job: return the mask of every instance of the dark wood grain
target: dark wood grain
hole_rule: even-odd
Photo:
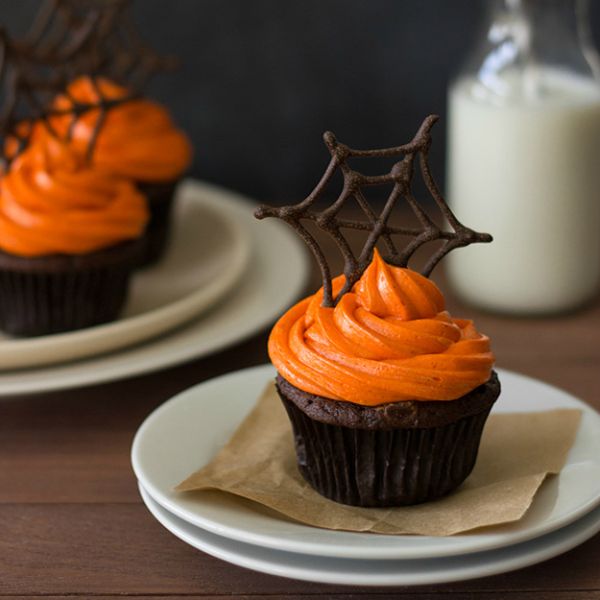
[[[268,594],[223,594],[169,594],[159,595],[137,594],[133,596],[126,594],[113,595],[99,594],[91,594],[85,596],[94,600],[121,600],[128,597],[138,600],[155,600],[160,597],[170,600],[223,600],[234,597],[238,600],[255,600],[259,598],[284,598],[288,600],[314,600],[320,596],[333,600],[352,600],[358,598],[374,598],[381,600],[396,598],[413,598],[417,600],[435,600],[441,597],[439,593],[431,592],[424,592],[417,588],[408,588],[382,591],[372,590],[366,593],[327,591],[321,594],[288,592]],[[571,590],[567,592],[551,592],[543,591],[510,593],[505,591],[499,592],[493,592],[479,591],[469,592],[446,590],[443,596],[455,600],[513,600],[517,599],[522,600],[600,600],[600,592],[593,590]],[[43,600],[72,600],[73,595],[43,595],[29,594],[25,596],[19,596],[0,594],[1,600],[30,600],[34,598],[43,598]]]
[[[600,535],[561,557],[526,569],[489,578],[446,585],[391,589],[320,585],[265,575],[236,567],[188,547],[168,533],[149,515],[139,498],[129,460],[130,443],[137,428],[150,411],[177,392],[216,375],[266,362],[266,331],[250,340],[215,356],[153,374],[104,385],[0,401],[0,598],[62,599],[77,597],[111,600],[125,596],[140,598],[247,598],[282,597],[301,600],[320,595],[340,600],[359,597],[432,599],[442,597],[497,600],[600,600]],[[575,314],[547,319],[520,319],[488,315],[462,305],[448,292],[448,305],[454,315],[474,318],[479,328],[491,337],[499,365],[544,380],[565,389],[600,409],[600,303]],[[447,291],[442,272],[435,277]]]
[[[551,592],[525,592],[517,594],[520,600],[599,600],[600,592],[585,590],[587,591]],[[382,592],[372,591],[367,595],[378,600],[393,600],[399,598],[414,598],[418,600],[432,600],[441,597],[437,594],[416,590],[402,590],[390,592]],[[232,597],[231,595],[197,594],[181,595],[159,594],[157,595],[135,595],[136,600],[201,600],[224,600]],[[465,592],[454,593],[448,590],[447,595],[455,600],[481,600],[485,598],[491,600],[505,600],[509,598],[513,600],[518,597],[514,595],[507,596],[506,592]],[[315,600],[315,594],[305,594],[288,593],[276,596],[288,600]],[[325,597],[332,600],[351,600],[357,598],[357,593],[334,593],[327,593]],[[260,594],[244,594],[235,596],[236,600],[256,600],[256,598],[273,597]],[[123,595],[92,595],[93,600],[122,600]],[[68,600],[74,597],[70,595],[50,596],[43,596],[44,600]],[[36,597],[31,595],[23,596],[0,596],[12,600],[27,600]],[[360,597],[367,597],[365,594]]]
[[[358,593],[370,590],[357,587],[326,586],[264,575],[231,565],[195,550],[179,541],[159,525],[140,504],[91,504],[7,504],[0,506],[0,523],[2,534],[0,549],[4,568],[11,576],[2,582],[1,594],[199,594],[260,594],[271,595],[293,593]],[[526,590],[561,591],[598,589],[598,567],[597,558],[600,553],[600,537],[597,537],[559,558],[520,571],[483,579],[418,589],[422,591],[467,592]]]
[[[208,378],[233,370],[267,362],[266,333],[262,334],[233,349],[205,360],[146,376],[94,387],[19,398],[9,401],[0,401],[0,502],[140,502],[130,465],[129,453],[134,433],[149,412],[175,394]]]

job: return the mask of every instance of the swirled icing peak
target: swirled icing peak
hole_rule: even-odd
[[[91,167],[56,139],[49,138],[50,146],[32,145],[14,160],[0,182],[0,249],[15,255],[30,257],[57,254],[80,254],[102,249],[138,237],[143,233],[148,217],[145,198],[129,180],[112,176]],[[60,162],[54,159],[60,155]]]
[[[373,405],[406,400],[454,400],[489,380],[494,360],[488,337],[478,332],[471,321],[452,318],[447,312],[442,294],[432,281],[412,270],[388,265],[375,249],[373,260],[351,291],[343,295],[334,308],[321,306],[323,290],[298,303],[282,316],[273,328],[269,340],[269,356],[283,378],[303,391],[328,398],[366,405]],[[333,279],[334,295],[342,288],[344,276]]]
[[[191,146],[186,136],[173,123],[166,109],[157,103],[146,99],[132,98],[108,108],[103,118],[99,109],[87,110],[75,119],[71,112],[74,102],[84,105],[98,102],[102,99],[109,100],[122,100],[130,95],[128,90],[107,79],[101,78],[80,77],[69,85],[66,93],[58,96],[54,101],[53,108],[58,111],[64,111],[68,114],[53,117],[49,122],[63,140],[70,132],[71,146],[82,155],[86,155],[100,118],[104,119],[100,126],[93,148],[92,161],[96,167],[118,175],[145,182],[160,182],[178,178],[190,163],[192,154]],[[47,134],[45,129],[39,129],[33,142],[44,143]]]

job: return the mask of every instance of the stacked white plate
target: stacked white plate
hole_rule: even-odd
[[[195,470],[209,462],[252,408],[265,385],[274,375],[273,367],[266,365],[229,374],[195,386],[171,399],[149,416],[140,428],[133,443],[132,462],[143,500],[152,514],[166,529],[191,546],[234,564],[274,575],[325,583],[361,585],[414,585],[447,582],[486,576],[520,568],[551,558],[576,546],[600,531],[600,415],[586,404],[562,391],[541,382],[500,369],[503,393],[494,410],[500,412],[525,412],[567,408],[581,408],[583,416],[577,438],[560,475],[549,478],[542,486],[526,516],[519,522],[452,537],[394,536],[326,530],[302,525],[254,503],[231,495],[207,492],[179,494],[173,491],[173,487]]]

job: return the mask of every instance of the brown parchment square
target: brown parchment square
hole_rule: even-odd
[[[517,521],[524,515],[547,475],[559,473],[575,439],[581,417],[581,410],[566,409],[529,413],[500,413],[490,415],[485,428],[476,465],[472,473],[460,488],[444,498],[415,506],[387,508],[364,508],[342,505],[322,497],[305,482],[297,469],[290,423],[272,382],[261,395],[256,406],[242,423],[229,441],[211,462],[191,475],[175,488],[181,492],[196,490],[218,490],[252,500],[305,524],[323,528],[389,534],[451,535],[482,527]]]

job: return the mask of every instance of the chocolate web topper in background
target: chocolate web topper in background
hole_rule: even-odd
[[[27,37],[27,43],[35,48],[40,57],[51,55],[57,47],[65,49],[69,44],[69,39],[87,29],[91,20],[95,23],[90,35],[85,36],[84,42],[76,52],[71,54],[67,67],[71,79],[81,75],[87,75],[93,78],[106,77],[130,89],[133,95],[139,95],[150,77],[157,71],[172,68],[176,63],[172,57],[163,57],[145,44],[135,26],[131,0],[45,0]]]
[[[47,119],[48,107],[55,95],[62,91],[64,85],[60,69],[52,69],[52,61],[39,62],[31,47],[12,39],[5,30],[0,30],[0,134],[2,138],[2,152],[6,163],[15,156],[26,146],[34,121]]]
[[[255,211],[256,218],[277,217],[295,229],[313,253],[319,265],[323,280],[323,306],[332,307],[351,289],[371,262],[375,245],[382,239],[385,249],[382,255],[387,263],[405,268],[418,248],[429,242],[443,240],[442,244],[432,255],[421,273],[428,277],[440,260],[451,250],[474,243],[492,242],[490,234],[477,232],[461,224],[446,203],[433,179],[428,161],[428,155],[431,142],[431,129],[438,119],[438,115],[430,115],[423,122],[413,139],[407,144],[391,148],[370,150],[356,150],[338,142],[332,132],[324,133],[324,141],[331,155],[328,167],[314,190],[301,203],[281,207],[261,206]],[[337,296],[333,297],[331,272],[322,250],[312,234],[307,230],[301,221],[311,221],[333,238],[344,257],[345,284]],[[443,230],[437,226],[413,195],[412,184],[417,158],[423,182],[452,231]],[[385,175],[366,175],[350,168],[348,158],[395,157],[402,157]],[[389,225],[388,221],[396,205],[404,198],[418,219],[421,229],[406,228]],[[336,200],[322,212],[311,209],[321,197],[338,168],[343,176],[343,188]],[[394,185],[381,211],[378,215],[364,196],[363,188],[390,184]],[[353,229],[368,232],[368,236],[358,256],[353,252],[341,229]],[[352,197],[365,215],[365,220],[351,220],[342,218],[338,215]],[[411,240],[400,248],[393,236],[409,236]]]
[[[70,95],[67,88],[63,92],[72,108],[67,111],[72,117],[66,141],[70,140],[72,131],[79,117],[88,110],[97,109],[97,116],[86,154],[91,159],[96,142],[109,110],[115,106],[139,97],[150,77],[158,71],[173,68],[176,63],[172,57],[163,57],[145,44],[135,26],[133,17],[131,0],[46,0],[39,13],[30,36],[31,43],[42,56],[58,45],[64,45],[70,36],[86,28],[91,17],[96,21],[96,25],[81,47],[66,64],[70,82],[80,76],[89,77],[97,98],[97,102],[81,103]],[[127,88],[127,94],[117,98],[108,98],[103,95],[102,88],[98,83],[103,77]]]
[[[42,121],[52,134],[57,135],[51,125],[51,117],[65,114],[72,117],[65,141],[69,141],[74,125],[81,116],[92,109],[98,112],[86,154],[90,159],[98,136],[109,109],[139,96],[148,79],[158,70],[173,67],[173,59],[161,57],[144,43],[134,27],[130,0],[43,0],[28,33],[21,40],[13,40],[4,31],[0,32],[0,83],[2,87],[2,100],[0,106],[0,134],[16,143],[17,147],[10,146],[9,156],[5,144],[4,153],[7,162],[26,146],[33,122]],[[69,95],[68,84],[79,76],[88,76],[95,87],[97,100],[83,103]],[[102,76],[125,86],[129,93],[118,98],[106,98],[97,82]],[[69,99],[69,108],[59,110],[52,104],[59,93]]]
[[[34,121],[42,121],[52,131],[49,117],[60,112],[52,108],[52,103],[58,93],[63,93],[72,75],[72,67],[77,58],[104,27],[108,11],[92,10],[74,26],[68,27],[70,20],[60,1],[42,3],[28,34],[23,39],[13,39],[3,30],[0,36],[1,55],[0,67],[1,102],[0,107],[0,133],[10,144],[2,144],[6,163],[26,147]],[[93,107],[89,105],[76,105],[71,112],[77,115]]]

